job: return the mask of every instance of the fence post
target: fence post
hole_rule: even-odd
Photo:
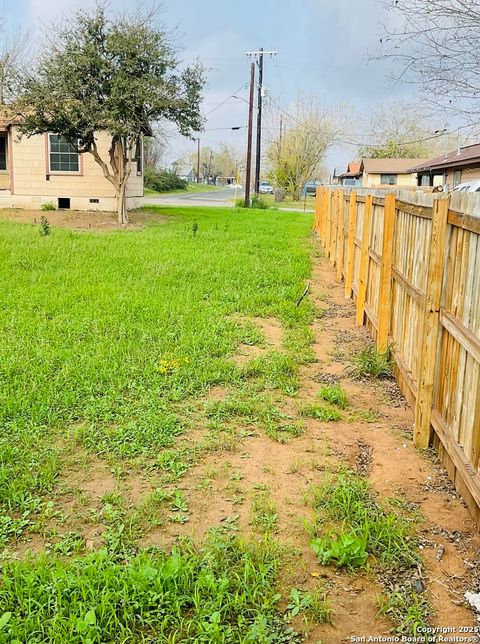
[[[358,286],[356,316],[356,323],[362,326],[364,318],[364,308],[366,296],[369,262],[369,250],[373,204],[373,199],[372,195],[366,195],[365,200],[365,205],[362,238]]]
[[[331,217],[331,190],[327,188],[325,191],[325,214],[326,224],[325,247],[325,252],[327,257],[331,256],[330,255],[330,242],[332,226]]]
[[[316,187],[315,210],[314,229],[320,236],[322,227],[321,225],[322,213],[321,207],[322,203],[322,195],[324,188],[320,187]]]
[[[429,444],[435,370],[438,339],[440,331],[440,322],[439,318],[447,233],[447,226],[450,197],[434,200],[430,250],[427,275],[421,352],[415,412],[414,443],[416,447],[426,448]]]
[[[355,247],[354,242],[356,222],[356,192],[352,191],[350,194],[349,215],[348,222],[348,232],[347,251],[345,275],[345,298],[349,300],[352,296],[352,289]]]
[[[377,351],[385,351],[388,345],[388,336],[391,307],[391,280],[393,248],[393,239],[395,218],[396,202],[395,194],[388,194],[385,196],[384,213],[383,240],[382,241],[382,258],[378,302],[378,314],[377,347]]]
[[[330,263],[333,267],[336,261],[337,255],[338,229],[338,191],[334,190],[332,193],[333,201],[332,224],[332,230],[330,252]]]
[[[344,220],[344,199],[345,195],[343,190],[339,189],[338,194],[338,219],[337,252],[337,279],[341,283],[344,265],[344,247],[345,243]]]

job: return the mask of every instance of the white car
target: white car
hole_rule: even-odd
[[[259,185],[259,193],[262,194],[272,194],[275,192],[271,183],[266,181],[262,181]]]
[[[468,182],[462,183],[456,186],[453,190],[455,192],[480,192],[480,180],[473,180]]]

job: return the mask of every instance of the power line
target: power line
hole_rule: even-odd
[[[333,140],[337,142],[349,145],[356,147],[360,147],[364,146],[369,147],[383,147],[385,143],[354,142],[338,137],[334,137]],[[287,112],[269,97],[271,105],[301,126],[317,133],[321,131],[313,129],[307,124],[301,121],[291,114]],[[424,142],[437,139],[444,135],[447,132],[441,131],[432,135],[414,140],[400,142],[403,145],[407,145]],[[451,132],[450,134],[456,133],[468,126],[464,125],[465,126],[460,126]]]
[[[218,109],[226,103],[232,98],[239,92],[244,89],[248,86],[245,82],[244,84],[229,96],[223,101],[218,104],[218,105],[210,110],[203,115],[207,116]]]

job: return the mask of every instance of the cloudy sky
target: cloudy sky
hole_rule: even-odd
[[[224,128],[246,125],[247,105],[241,98],[247,99],[247,84],[249,77],[249,60],[243,52],[260,48],[278,51],[276,56],[266,59],[264,81],[269,97],[288,112],[299,91],[313,93],[323,104],[334,105],[344,102],[355,107],[359,112],[376,103],[408,98],[413,89],[405,85],[392,86],[388,79],[388,64],[369,57],[378,50],[382,22],[388,19],[379,0],[240,0],[166,0],[163,21],[170,27],[176,27],[176,38],[183,48],[182,57],[186,63],[199,58],[209,71],[203,111],[208,118],[201,142],[213,146],[222,140],[242,148],[245,144],[245,129],[234,132]],[[52,20],[78,7],[89,7],[94,3],[89,0],[3,0],[3,9],[12,25],[28,26],[34,30],[46,27]],[[194,143],[173,136],[168,154],[171,159],[194,149]],[[356,151],[347,147],[333,149],[328,160],[330,166],[344,164]],[[112,10],[133,8],[137,5],[130,0],[110,0]],[[265,136],[269,136],[279,118],[279,112],[271,108]],[[355,135],[353,123],[350,136]]]

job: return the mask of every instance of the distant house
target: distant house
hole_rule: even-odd
[[[362,161],[358,162],[352,162],[348,164],[346,172],[342,174],[338,175],[338,181],[341,185],[353,187],[358,187],[362,185]]]
[[[192,165],[183,164],[179,163],[172,163],[172,171],[180,178],[190,183],[194,182],[196,178],[196,174]]]
[[[104,176],[102,170],[90,153],[79,154],[62,136],[52,133],[20,137],[18,123],[0,114],[0,207],[15,207],[29,209],[40,209],[43,203],[52,202],[59,208],[91,210],[116,211],[117,201],[113,185]],[[126,194],[127,208],[133,208],[141,205],[143,194],[143,152],[141,142],[132,155],[132,170],[127,183]],[[95,137],[100,155],[108,161],[111,138],[106,132],[98,132]]]
[[[409,187],[413,187],[417,185],[417,173],[411,169],[425,162],[425,159],[378,158],[380,159],[363,159],[361,163],[362,177],[362,187],[384,187],[388,186]]]
[[[423,159],[410,159],[384,158],[374,159],[366,158],[359,161],[349,163],[346,172],[337,176],[341,184],[345,186],[356,187],[386,187],[391,186],[406,187],[410,186],[413,187],[417,185],[417,177],[416,172],[412,170],[413,165],[418,165],[426,161]]]
[[[452,189],[461,183],[473,180],[480,180],[480,144],[468,145],[457,150],[422,163],[416,164],[411,168],[413,172],[417,173],[418,178],[417,183],[420,186],[432,186],[445,185],[448,189]]]

